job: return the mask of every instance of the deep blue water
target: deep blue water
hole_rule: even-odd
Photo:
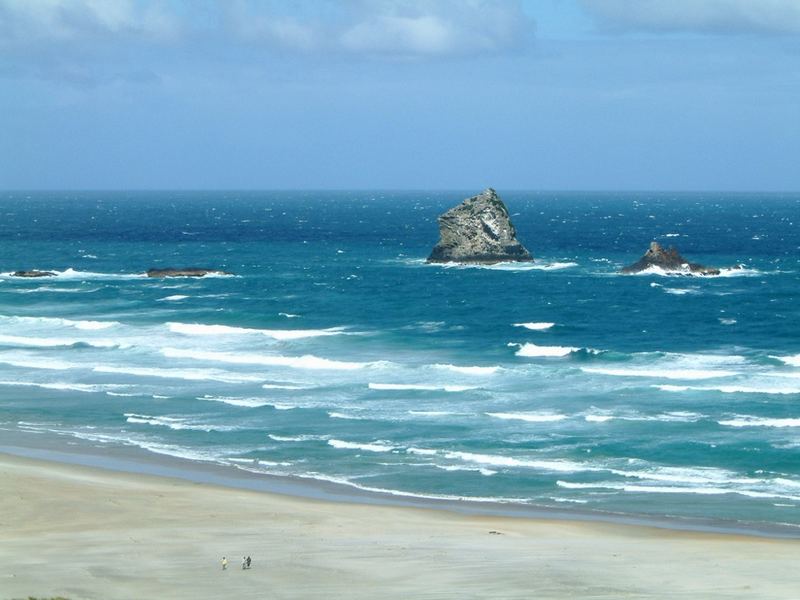
[[[265,472],[307,476],[407,494],[488,499],[634,514],[672,515],[800,525],[800,231],[800,195],[502,192],[521,240],[537,258],[533,265],[499,265],[489,268],[428,266],[423,261],[438,238],[436,216],[473,192],[294,192],[2,193],[0,201],[0,295],[0,428],[86,440],[101,447],[118,443]],[[712,278],[616,274],[619,268],[638,259],[652,239],[675,245],[690,260],[730,268]],[[152,281],[141,274],[155,266],[201,266],[229,270],[236,276]],[[56,278],[24,280],[7,276],[10,271],[32,268],[59,271]]]

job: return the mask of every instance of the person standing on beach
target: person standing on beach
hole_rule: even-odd
[[[242,558],[242,570],[245,570],[247,567],[247,559],[244,555]]]
[[[246,561],[246,568],[249,569],[251,565],[251,557],[249,556],[247,556]]]
[[[228,562],[226,557],[224,555],[221,561],[222,569],[222,570],[226,570],[227,568]]]

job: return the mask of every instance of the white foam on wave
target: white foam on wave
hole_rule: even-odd
[[[157,301],[166,301],[170,302],[175,301],[180,301],[189,298],[189,296],[188,295],[184,295],[176,294],[177,295],[172,295],[158,299]]]
[[[478,472],[484,476],[490,476],[495,475],[497,471],[480,467],[473,467],[457,465],[446,465],[432,464],[432,466],[438,469],[450,472],[458,472],[462,471],[471,472]]]
[[[745,415],[737,415],[731,419],[718,421],[720,425],[738,428],[750,427],[794,428],[800,427],[800,418],[768,418]]]
[[[671,411],[653,415],[646,415],[637,413],[627,414],[607,414],[609,413],[597,414],[598,413],[584,415],[584,420],[588,422],[604,423],[613,420],[629,421],[660,422],[671,422],[690,423],[695,422],[708,417],[704,414],[687,411]]]
[[[274,406],[274,403],[262,398],[250,397],[214,396],[206,395],[197,399],[199,400],[220,402],[234,406],[252,408],[256,408],[266,406]]]
[[[444,268],[471,269],[476,269],[515,272],[537,271],[551,271],[567,269],[578,266],[578,263],[567,261],[563,261],[543,262],[540,260],[536,262],[502,262],[490,264],[470,264],[453,262],[445,263],[422,263],[428,266]],[[421,261],[412,261],[416,264],[420,264]]]
[[[113,393],[109,390],[125,389],[131,386],[119,384],[83,384],[68,382],[36,382],[14,381],[0,381],[0,386],[38,387],[44,389],[63,391],[75,391],[87,393]]]
[[[667,385],[655,385],[654,387],[663,391],[672,392],[699,391],[715,391],[728,394],[738,393],[757,394],[766,394],[785,395],[800,394],[800,386],[750,385],[729,385],[707,386],[689,386]]]
[[[542,331],[547,330],[553,327],[556,323],[548,322],[527,322],[523,323],[514,323],[513,326],[516,327],[521,327],[530,330],[538,331]]]
[[[361,417],[356,415],[343,413],[335,411],[328,412],[329,418],[348,420],[365,420],[365,417]]]
[[[9,292],[22,294],[39,293],[91,293],[99,291],[101,288],[98,287],[86,289],[82,288],[70,288],[47,286],[39,286],[39,287],[27,289],[23,289],[3,290]]]
[[[412,454],[426,456],[432,456],[436,455],[440,452],[433,449],[429,449],[412,447],[408,447],[406,450],[407,453]]]
[[[11,324],[34,325],[32,326],[44,325],[50,327],[54,326],[75,328],[82,330],[102,330],[121,325],[116,321],[75,320],[55,317],[40,317],[0,315],[0,322]]]
[[[455,385],[439,385],[417,384],[376,383],[369,383],[368,386],[370,390],[393,391],[431,391],[460,392],[477,389],[475,386]]]
[[[299,318],[300,316],[301,315],[283,312],[279,312],[278,315],[287,318]]]
[[[277,355],[269,355],[242,353],[232,353],[213,351],[204,351],[170,348],[164,348],[159,351],[165,356],[171,358],[185,358],[213,362],[220,362],[234,364],[286,367],[315,370],[355,370],[373,366],[380,366],[386,364],[378,362],[373,363],[340,361],[326,359],[310,355],[306,355],[293,357]]]
[[[720,369],[692,369],[670,368],[614,368],[592,367],[581,367],[581,370],[586,373],[622,377],[636,377],[659,378],[675,380],[700,380],[735,376],[739,374],[738,372]]]
[[[619,482],[574,483],[559,480],[555,483],[560,487],[568,489],[608,489],[636,493],[686,494],[709,495],[716,495],[735,494],[753,498],[759,498],[764,499],[777,498],[795,500],[800,500],[800,496],[786,493],[761,491],[730,487],[698,486],[660,486]]]
[[[781,361],[790,366],[800,367],[800,353],[795,355],[787,356],[772,356],[770,357]]]
[[[518,412],[505,412],[493,413],[487,412],[486,415],[495,418],[505,420],[517,420],[529,422],[555,422],[564,420],[568,418],[566,415],[553,413]]]
[[[123,345],[114,340],[89,340],[70,338],[51,338],[29,337],[10,335],[0,335],[0,344],[4,345],[38,347],[43,348],[54,347],[64,347],[73,346],[79,344],[97,348],[106,348],[131,347],[127,345]]]
[[[226,383],[263,382],[263,377],[209,369],[150,368],[140,367],[121,367],[105,365],[93,367],[93,372],[104,373],[122,374],[140,377],[169,378],[173,379],[215,381]]]
[[[309,386],[305,386],[293,384],[264,384],[261,386],[263,389],[282,390],[297,390],[308,389]]]
[[[164,427],[175,430],[190,430],[210,432],[215,431],[232,431],[237,429],[236,427],[193,423],[184,417],[155,416],[132,413],[125,413],[126,421],[132,424],[143,424]]]
[[[147,278],[146,273],[133,274],[127,273],[102,273],[76,270],[71,267],[62,271],[51,269],[41,269],[39,270],[53,272],[55,274],[47,279],[72,280],[110,279],[134,279]],[[16,279],[19,278],[13,277],[13,272],[0,273],[0,277]]]
[[[359,450],[379,453],[388,452],[395,450],[395,446],[388,445],[379,441],[364,444],[344,441],[336,439],[330,439],[326,442],[331,446],[338,449],[342,449]]]
[[[493,455],[456,451],[449,451],[444,453],[445,458],[455,460],[459,460],[472,463],[498,467],[514,467],[531,468],[545,471],[574,473],[579,472],[597,470],[588,465],[565,460],[546,460],[522,459],[498,455]]]
[[[490,366],[486,367],[482,366],[460,366],[449,364],[434,364],[434,368],[467,375],[484,376],[491,375],[499,371],[502,368],[499,366]]]
[[[170,322],[165,324],[171,332],[185,335],[196,336],[241,335],[261,335],[281,341],[348,334],[343,327],[336,327],[324,329],[289,330],[279,330],[246,328],[223,325],[213,325]]]
[[[588,422],[600,422],[600,423],[609,421],[615,418],[613,415],[603,415],[592,414],[588,415],[585,415],[584,419]]]
[[[657,266],[652,266],[638,272],[624,275],[643,276],[678,277],[715,278],[742,277],[749,277],[763,275],[764,273],[755,269],[741,267],[727,268],[721,268],[719,274],[703,274],[690,272],[688,264],[681,269],[669,270],[663,269]]]
[[[42,358],[26,357],[8,358],[4,355],[0,357],[0,364],[4,364],[22,368],[52,370],[66,370],[82,368],[82,365],[71,363],[64,361],[60,361],[46,357]]]
[[[315,435],[307,435],[287,436],[283,436],[275,434],[268,434],[269,438],[275,441],[284,442],[294,442],[317,441],[326,440],[329,438],[327,436]]]
[[[580,350],[580,348],[573,347],[553,346],[541,346],[531,343],[520,344],[516,343],[509,343],[508,347],[516,347],[520,348],[514,353],[518,356],[523,357],[563,357]]]

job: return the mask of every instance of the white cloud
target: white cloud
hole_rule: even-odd
[[[237,36],[248,41],[259,41],[288,49],[363,55],[414,57],[458,55],[501,52],[524,45],[533,31],[533,23],[523,12],[519,2],[510,0],[344,0],[335,3],[307,0],[293,2],[293,15],[278,14],[262,5],[242,1],[224,4],[230,27]]]
[[[0,0],[0,41],[29,43],[42,42],[67,42],[96,36],[125,34],[150,38],[168,38],[174,36],[178,29],[177,19],[169,12],[165,4],[157,0],[135,2],[131,0]]]
[[[582,6],[604,27],[616,30],[661,32],[680,31],[704,33],[800,33],[800,0],[581,0]]]

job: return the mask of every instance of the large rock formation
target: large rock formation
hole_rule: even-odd
[[[48,277],[52,277],[58,275],[54,272],[34,270],[29,270],[25,271],[17,271],[11,274],[14,277],[31,278]]]
[[[450,262],[474,264],[490,264],[509,261],[532,261],[533,257],[516,238],[516,232],[505,206],[493,189],[489,188],[478,195],[467,199],[457,206],[447,211],[438,218],[441,238],[426,261],[430,263],[443,263]]]
[[[147,277],[153,278],[174,277],[202,277],[208,275],[230,275],[232,274],[220,270],[197,268],[164,268],[160,269],[152,268],[147,271]]]
[[[661,245],[653,241],[645,254],[635,263],[626,267],[620,271],[624,274],[628,274],[637,273],[648,269],[652,267],[658,268],[664,271],[682,274],[701,275],[717,275],[720,273],[719,269],[708,267],[695,263],[691,263],[682,257],[675,248],[664,249]]]

